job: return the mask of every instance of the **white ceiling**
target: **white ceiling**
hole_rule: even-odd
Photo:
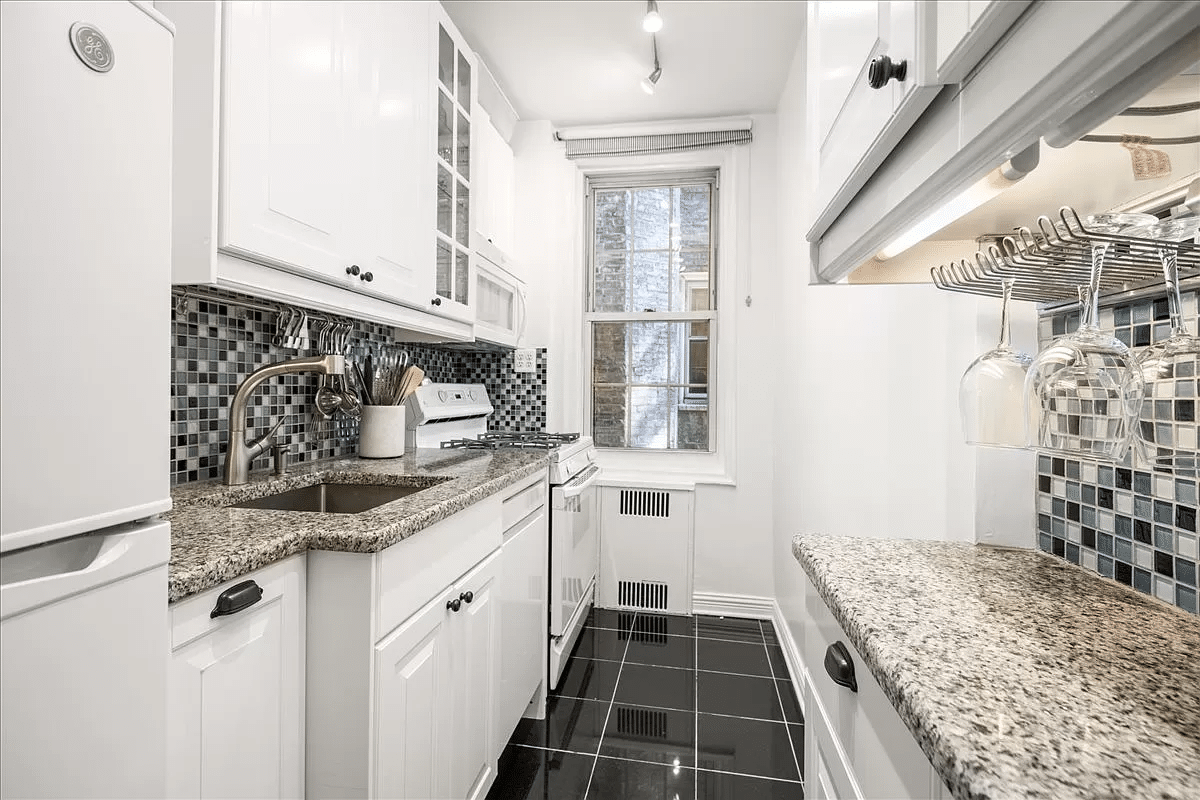
[[[774,111],[802,33],[805,3],[780,0],[759,3],[751,0],[694,2],[661,0],[658,6],[665,25],[657,35],[662,73],[655,96],[647,96],[638,85],[652,70],[651,37],[640,28],[647,4],[637,0],[541,1],[478,0],[442,2],[451,18],[494,75],[522,120],[549,120],[561,126],[738,115]]]

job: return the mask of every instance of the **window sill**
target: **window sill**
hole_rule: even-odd
[[[716,453],[662,452],[598,451],[596,459],[602,471],[599,480],[600,485],[612,486],[693,490],[697,485],[712,485],[735,486],[736,482],[724,459]]]

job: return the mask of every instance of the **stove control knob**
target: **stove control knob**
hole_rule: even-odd
[[[444,391],[439,391],[438,394],[439,400],[444,403],[448,397],[448,393]]]

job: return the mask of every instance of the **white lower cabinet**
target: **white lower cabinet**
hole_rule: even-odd
[[[499,556],[495,553],[376,645],[374,796],[390,798],[482,798],[494,777],[495,763],[492,753],[491,721],[496,687],[496,618],[493,592]]]
[[[544,472],[476,504],[374,555],[313,550],[308,556],[306,797],[315,798],[405,798],[412,800],[483,798],[494,781],[498,757],[510,732],[498,724],[501,631],[501,583],[506,503],[528,500],[529,487],[546,485]],[[545,637],[545,600],[537,612],[523,616],[535,629],[524,637],[532,642]],[[531,556],[546,562],[545,549]]]
[[[846,800],[943,797],[943,783],[862,659],[808,578],[804,576],[804,610],[798,642],[809,679],[804,691],[805,723],[806,797]],[[856,691],[834,680],[837,670],[826,668],[826,654],[839,642],[843,644],[852,664]]]
[[[304,757],[305,559],[300,554],[186,600],[170,608],[172,648],[168,675],[168,796],[175,798],[293,798],[303,796]],[[227,601],[240,610],[213,617]]]

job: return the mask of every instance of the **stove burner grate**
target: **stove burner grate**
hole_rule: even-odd
[[[543,432],[517,433],[498,432],[481,434],[475,439],[454,439],[442,443],[441,448],[488,449],[551,449],[560,445],[574,442],[579,439],[579,433],[547,433]]]

